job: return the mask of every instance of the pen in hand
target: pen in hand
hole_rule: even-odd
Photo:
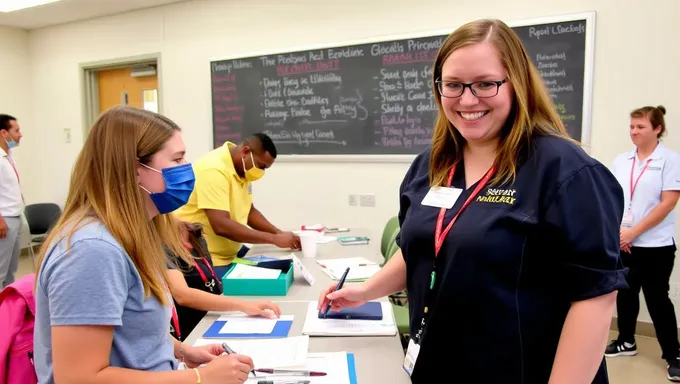
[[[340,290],[344,284],[346,278],[350,270],[350,267],[347,267],[334,291],[334,292]],[[329,300],[329,301],[324,312],[324,319],[330,310],[332,305],[332,300]]]
[[[225,341],[223,344],[222,342],[222,346],[227,354],[236,354],[236,352],[231,349],[227,344]],[[254,369],[250,371],[252,373],[254,377],[258,377],[257,376]]]

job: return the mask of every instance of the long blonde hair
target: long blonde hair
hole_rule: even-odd
[[[39,252],[37,266],[41,265],[49,249],[64,238],[69,242],[72,235],[76,230],[93,221],[100,220],[128,254],[140,275],[147,298],[152,295],[164,305],[169,303],[166,278],[167,264],[163,244],[179,255],[186,255],[186,250],[181,246],[176,227],[166,215],[158,215],[150,221],[142,191],[137,183],[137,163],[148,164],[153,155],[159,151],[179,128],[175,123],[165,117],[152,112],[125,106],[117,106],[103,113],[94,124],[73,167],[68,195],[62,215],[50,232]]]
[[[520,39],[513,30],[500,20],[486,19],[472,22],[464,25],[452,33],[440,47],[433,69],[432,84],[438,108],[438,113],[433,132],[429,175],[431,185],[440,186],[445,184],[448,172],[461,155],[466,141],[446,117],[435,81],[441,78],[442,65],[453,52],[465,46],[486,41],[490,42],[499,53],[502,61],[508,72],[508,77],[514,89],[514,104],[510,115],[501,132],[501,142],[497,152],[495,163],[497,171],[491,182],[498,185],[515,179],[518,160],[518,153],[527,146],[534,135],[550,135],[559,136],[573,141],[569,136],[562,121],[555,108],[542,80],[530,59]]]

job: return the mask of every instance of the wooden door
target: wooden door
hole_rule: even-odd
[[[141,77],[131,77],[132,68],[118,68],[120,69],[103,70],[98,72],[100,113],[105,111],[116,105],[125,104],[142,109],[148,109],[157,112],[158,98],[157,90],[158,86],[157,75]]]

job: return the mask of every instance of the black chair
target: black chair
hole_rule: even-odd
[[[35,255],[33,249],[34,246],[42,244],[43,241],[51,227],[59,218],[61,214],[61,209],[57,204],[51,203],[39,203],[25,206],[24,214],[26,218],[30,233],[29,252],[33,262],[34,270],[35,268]]]

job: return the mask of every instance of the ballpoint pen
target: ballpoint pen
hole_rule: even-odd
[[[276,381],[266,380],[262,380],[257,382],[257,384],[308,384],[311,382],[308,380],[286,380]]]
[[[312,377],[325,376],[328,374],[324,372],[311,371],[307,370],[293,370],[279,369],[263,368],[260,368],[255,371],[260,373],[277,374],[282,374],[286,376],[310,376]]]
[[[231,349],[226,343],[222,343],[222,346],[227,354],[236,354],[236,352]],[[254,368],[251,372],[255,378],[256,377],[258,376],[255,373],[255,372]]]
[[[350,267],[347,267],[334,291],[334,292],[340,290],[343,286],[346,278],[350,270]],[[324,314],[324,318],[325,318],[331,308],[332,299],[331,301],[330,299],[325,310]]]

